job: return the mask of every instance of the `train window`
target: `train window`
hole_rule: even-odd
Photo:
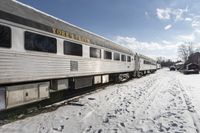
[[[120,54],[118,53],[114,53],[114,60],[115,60],[119,61],[120,59]]]
[[[57,42],[55,38],[50,37],[34,33],[26,31],[25,34],[25,49],[28,50],[37,51],[44,52],[53,53],[57,53]]]
[[[11,46],[11,28],[6,26],[0,25],[0,47],[10,48]]]
[[[64,53],[65,55],[69,55],[82,56],[82,45],[80,44],[75,43],[67,41],[64,41]]]
[[[129,56],[127,56],[127,62],[131,62],[131,57]]]
[[[110,59],[111,61],[112,57],[112,52],[106,51],[104,51],[104,59]]]
[[[121,61],[126,61],[126,56],[125,55],[121,55]]]
[[[144,64],[153,64],[149,61],[148,61],[144,60]]]
[[[101,50],[96,48],[90,47],[90,57],[97,58],[101,58]]]

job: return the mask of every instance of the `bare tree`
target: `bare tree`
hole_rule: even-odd
[[[186,43],[179,46],[178,48],[178,52],[179,56],[184,62],[187,61],[188,57],[193,53],[194,53],[194,49],[192,43],[190,42],[186,42]]]
[[[156,59],[158,63],[160,63],[164,61],[166,59],[163,57],[157,57],[157,59]]]
[[[161,67],[169,67],[175,63],[169,59],[165,59],[164,57],[158,57],[157,60],[158,63],[161,64]]]
[[[188,50],[189,56],[194,53],[194,49],[193,44],[192,42],[187,42],[190,44],[186,47],[188,47]]]
[[[196,47],[195,52],[200,52],[200,48],[197,48]]]
[[[186,46],[186,45],[183,44],[179,46],[178,49],[178,54],[181,59],[185,62],[187,59],[189,55],[188,50]]]

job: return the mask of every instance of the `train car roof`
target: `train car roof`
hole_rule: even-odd
[[[51,32],[52,28],[63,29],[61,30],[65,31],[82,36],[89,38],[91,43],[92,44],[108,48],[109,49],[114,50],[128,54],[133,55],[133,51],[116,43],[115,43],[110,40],[98,35],[88,31],[76,26],[66,22],[53,16],[47,14],[34,8],[14,0],[1,0],[0,3],[0,19],[5,19],[9,21],[15,21],[20,24],[25,24],[23,23],[30,24],[27,26],[30,26],[32,22],[33,29],[37,27],[41,29],[46,31]]]

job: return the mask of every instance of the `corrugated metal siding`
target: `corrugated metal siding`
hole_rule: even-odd
[[[134,64],[130,65],[132,63],[114,61],[100,60],[102,59],[81,58],[65,56],[51,54],[43,55],[42,56],[43,52],[41,55],[37,52],[34,53],[30,52],[24,53],[20,53],[15,51],[11,52],[8,49],[7,53],[6,51],[0,51],[0,84],[11,83],[26,81],[49,79],[68,77],[75,76],[92,75],[106,73],[133,71],[134,69]],[[78,71],[70,71],[70,60],[78,61]]]
[[[156,65],[146,64],[144,64],[144,60],[149,60],[146,58],[140,57],[139,61],[140,63],[140,70],[139,68],[140,71],[149,70],[156,69]],[[152,60],[151,62],[153,63],[156,62]]]
[[[156,69],[156,65],[144,64],[140,62],[140,69],[141,71],[146,70]],[[142,62],[143,62],[143,61],[142,60]]]
[[[57,77],[57,76],[61,76],[61,77],[65,75],[64,73],[68,71],[69,71],[69,61],[65,61],[65,60],[61,58],[57,58],[49,56],[44,57],[40,56],[36,56],[28,54],[7,53],[4,53],[0,52],[0,83],[9,82],[22,81],[29,80],[33,80]]]
[[[140,68],[141,71],[145,70],[149,70],[156,69],[156,65],[152,65],[142,64]]]

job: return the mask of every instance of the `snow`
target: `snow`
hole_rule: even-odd
[[[155,73],[138,79],[134,79],[125,83],[109,86],[102,90],[99,90],[93,93],[80,98],[74,102],[85,106],[79,106],[67,105],[59,107],[58,109],[51,112],[41,114],[11,123],[0,127],[0,132],[4,133],[47,133],[69,133],[111,133],[155,133],[159,132],[176,133],[195,133],[200,131],[199,117],[200,113],[200,97],[200,75],[184,75],[178,72],[172,72],[167,69],[161,69]]]

